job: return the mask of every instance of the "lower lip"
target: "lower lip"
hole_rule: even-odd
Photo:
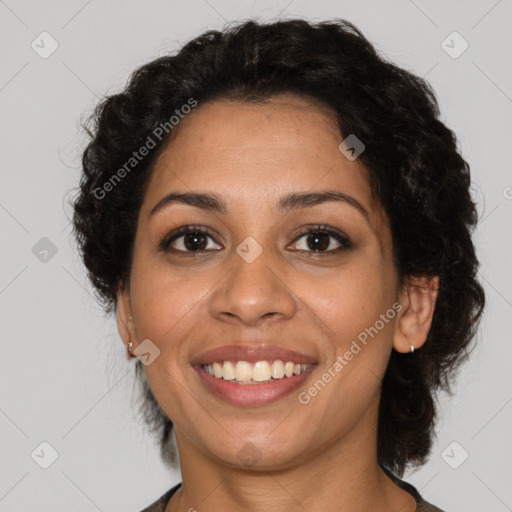
[[[240,406],[259,406],[276,401],[292,393],[298,388],[301,384],[313,371],[317,366],[315,363],[311,368],[300,374],[282,378],[269,383],[259,384],[238,384],[233,381],[229,381],[219,378],[213,377],[200,366],[194,368],[203,382],[211,393],[225,401],[233,405]]]

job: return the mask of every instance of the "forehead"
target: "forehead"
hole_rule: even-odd
[[[380,206],[373,203],[366,169],[358,159],[350,161],[339,151],[338,146],[343,139],[333,112],[317,102],[291,95],[280,95],[261,102],[218,100],[197,107],[175,127],[168,142],[156,162],[146,194],[143,208],[150,209],[152,204],[171,191],[185,192],[199,189],[223,194],[233,208],[249,207],[264,201],[271,205],[280,196],[295,192],[334,189],[354,197],[370,212],[377,216],[381,215]]]

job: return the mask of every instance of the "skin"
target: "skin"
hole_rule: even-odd
[[[412,278],[400,289],[393,261],[390,226],[381,207],[372,197],[364,166],[359,160],[349,161],[337,148],[343,138],[329,110],[309,100],[284,94],[261,103],[219,100],[196,107],[180,124],[157,161],[140,210],[130,282],[118,290],[118,328],[125,345],[131,340],[134,346],[149,337],[161,353],[145,370],[152,392],[176,428],[183,484],[167,505],[166,512],[195,510],[252,511],[415,511],[415,500],[387,477],[377,465],[376,430],[381,381],[392,350],[409,353],[411,344],[420,350],[429,331],[437,297],[438,278]],[[298,401],[296,392],[278,401],[258,407],[235,407],[211,395],[189,363],[193,356],[208,349],[241,341],[250,344],[269,342],[313,356],[319,365],[298,391],[306,390],[343,355],[361,332],[372,325],[397,301],[403,308],[306,406]],[[368,218],[347,202],[328,202],[284,213],[276,211],[278,198],[291,192],[340,191],[356,199],[368,213]],[[346,233],[354,248],[321,256],[298,229],[309,224],[327,224]],[[210,212],[191,205],[173,203],[149,217],[150,210],[169,192],[193,192],[221,193],[228,207],[228,213]],[[186,255],[183,235],[166,250],[159,250],[160,240],[177,228],[188,224],[208,227],[217,239],[206,238],[209,249],[195,256]],[[264,250],[254,262],[246,263],[235,250],[250,235]],[[246,443],[260,456],[255,465],[246,466],[238,455]],[[329,250],[341,246],[334,238],[327,238]]]

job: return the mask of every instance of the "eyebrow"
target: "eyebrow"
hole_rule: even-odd
[[[353,197],[338,191],[331,191],[314,192],[293,193],[280,198],[278,202],[278,212],[287,212],[311,207],[328,202],[342,202],[350,205],[362,213],[366,220],[370,223],[369,214],[362,204]],[[171,192],[163,198],[153,207],[148,216],[151,217],[159,211],[173,203],[179,203],[193,206],[208,211],[224,214],[228,212],[227,204],[221,196],[213,193],[198,193],[194,192],[184,193]]]

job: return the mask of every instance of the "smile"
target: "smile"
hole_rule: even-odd
[[[295,392],[299,392],[299,387],[313,373],[318,364],[293,364],[293,373],[290,377],[285,372],[284,377],[272,377],[272,367],[276,371],[276,375],[280,375],[282,368],[286,372],[286,363],[280,361],[281,365],[274,360],[271,365],[266,361],[259,361],[250,365],[250,368],[240,365],[240,370],[245,367],[245,371],[251,370],[251,380],[240,381],[236,380],[236,367],[241,363],[246,363],[245,361],[231,362],[227,361],[223,364],[219,363],[193,366],[203,385],[209,394],[225,403],[240,407],[254,407],[266,405],[284,398]],[[235,377],[228,380],[222,376],[218,377],[214,376],[216,368],[218,376],[220,370],[228,376],[235,374]],[[291,365],[288,365],[288,374],[290,374]],[[263,380],[255,380],[254,376],[258,378]],[[214,374],[210,375],[211,370]],[[295,373],[296,368],[298,373]]]
[[[300,364],[289,361],[285,362],[278,359],[273,361],[258,361],[253,363],[246,361],[230,361],[218,362],[202,365],[203,370],[213,377],[239,384],[257,384],[273,382],[275,380],[287,378],[303,373],[313,366],[310,364]]]

